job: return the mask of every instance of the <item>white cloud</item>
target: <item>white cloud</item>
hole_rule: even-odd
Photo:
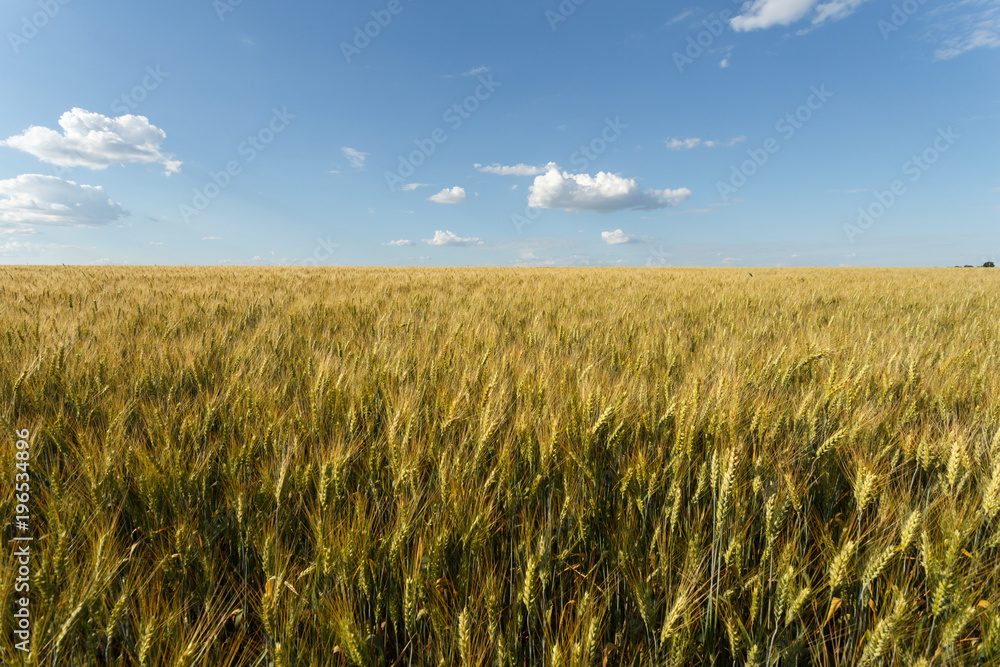
[[[730,20],[731,27],[738,32],[765,29],[779,25],[787,26],[800,20],[815,10],[811,23],[815,27],[829,21],[840,20],[854,13],[866,0],[830,0],[823,2],[816,0],[754,0],[744,3],[741,9],[742,13]]]
[[[674,150],[691,149],[699,146],[703,141],[699,138],[693,138],[683,139],[669,138],[666,142],[667,148]]]
[[[417,245],[413,241],[405,239],[397,240],[386,242],[382,245],[389,246],[412,246]]]
[[[673,205],[690,197],[691,191],[686,188],[671,190],[643,190],[634,179],[627,179],[610,173],[600,172],[595,176],[584,174],[572,174],[551,168],[547,173],[536,177],[530,189],[529,206],[542,209],[563,209],[569,211],[594,211],[602,213],[632,209],[647,210],[663,208]]]
[[[122,163],[161,163],[165,168],[165,174],[178,172],[182,163],[159,151],[166,136],[164,131],[150,124],[145,116],[126,115],[113,118],[74,107],[59,118],[62,133],[45,127],[32,126],[20,134],[8,138],[0,144],[26,152],[44,162],[63,167],[84,167],[100,171],[111,165]]]
[[[536,166],[523,164],[519,164],[512,166],[505,166],[497,164],[489,165],[474,164],[475,168],[484,173],[500,175],[529,176],[534,176],[542,174],[551,169],[556,169],[557,165],[553,161],[544,166]]]
[[[803,18],[812,8],[816,0],[755,0],[751,2],[745,2],[742,8],[742,14],[735,17],[730,21],[732,28],[738,32],[769,28],[776,25],[786,26]]]
[[[0,244],[0,256],[9,257],[24,254],[28,251],[34,249],[34,244],[29,242],[15,241],[8,241]]]
[[[13,258],[36,258],[44,254],[52,255],[53,251],[73,248],[73,246],[66,244],[40,244],[24,241],[11,240],[6,242],[0,243],[0,257]]]
[[[695,148],[699,146],[712,147],[729,147],[746,140],[746,136],[740,136],[727,141],[711,140],[703,140],[699,138],[689,138],[685,139],[669,138],[666,141],[666,148],[673,150],[685,150]]]
[[[455,204],[464,202],[467,198],[464,188],[456,186],[450,189],[446,188],[434,195],[428,198],[431,201],[444,204]]]
[[[109,199],[103,188],[99,186],[82,185],[50,175],[27,174],[11,179],[0,181],[0,231],[7,232],[28,229],[33,225],[74,226],[90,227],[114,223],[131,214],[122,205]]]
[[[625,233],[620,228],[613,231],[605,231],[601,232],[601,236],[604,243],[611,245],[625,244],[633,241],[635,237]]]
[[[364,170],[366,160],[369,154],[349,147],[342,147],[341,150],[353,169],[360,170]]]
[[[728,58],[724,58],[720,63],[720,68],[726,68],[728,67],[730,63]]]
[[[979,48],[1000,48],[1000,0],[966,0],[942,5],[929,12],[930,16],[938,20],[931,30],[942,44],[935,52],[935,58],[942,60],[952,59],[968,51]],[[969,7],[977,7],[970,11]]]
[[[160,246],[164,245],[164,242],[160,241],[160,242],[155,241],[151,241],[147,243],[150,245],[156,246]]]
[[[477,237],[461,237],[450,231],[445,231],[437,230],[432,239],[423,239],[423,241],[429,245],[442,246],[459,246],[482,245],[483,241]]]
[[[816,13],[812,20],[812,25],[820,25],[827,21],[836,21],[844,18],[854,13],[860,5],[867,0],[832,0],[819,4],[816,8]]]
[[[679,23],[690,17],[695,13],[693,9],[688,9],[676,15],[664,25],[669,26]]]
[[[206,237],[202,237],[202,241],[203,240],[209,241],[222,240],[222,237],[212,236],[208,236]]]
[[[463,76],[467,77],[485,73],[489,71],[489,68],[484,66],[480,66],[463,73]]]
[[[420,183],[408,183],[410,184],[405,184],[400,188],[405,191],[413,191],[421,187],[428,187],[430,184]]]

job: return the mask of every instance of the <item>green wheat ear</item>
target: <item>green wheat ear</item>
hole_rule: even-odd
[[[32,604],[38,664],[235,665],[460,665],[828,664],[831,660],[863,665],[992,664],[1000,653],[1000,583],[994,550],[1000,545],[1000,431],[996,427],[996,325],[1000,312],[994,276],[938,270],[756,270],[751,292],[744,276],[722,269],[307,269],[6,267],[0,292],[0,420],[9,429],[32,428]],[[0,566],[0,592],[13,599],[16,571]]]

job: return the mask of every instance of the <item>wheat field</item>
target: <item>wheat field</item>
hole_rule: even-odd
[[[450,665],[999,665],[1000,647],[1000,274],[987,269],[753,269],[553,269],[210,268],[4,267],[0,295],[0,413],[6,431],[0,501],[7,540],[13,536],[15,430],[31,431],[31,654],[16,651],[12,621],[15,569],[9,541],[0,577],[5,602],[0,650],[6,664],[175,666]]]

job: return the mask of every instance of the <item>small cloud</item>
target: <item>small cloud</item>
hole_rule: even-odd
[[[213,236],[210,236],[206,237],[202,237],[202,240],[209,241],[223,240],[222,239],[222,237]]]
[[[557,165],[553,161],[544,166],[536,166],[523,164],[519,164],[512,166],[505,166],[497,164],[483,166],[477,162],[474,167],[481,172],[499,175],[530,176],[534,176],[542,174],[551,169],[556,169]]]
[[[849,16],[855,12],[859,6],[867,0],[830,0],[816,6],[816,12],[811,22],[813,26],[818,26],[828,21],[838,21]]]
[[[429,201],[445,204],[455,204],[464,202],[467,198],[464,188],[456,186],[450,189],[447,188],[428,198]]]
[[[483,74],[489,71],[489,68],[484,66],[480,66],[463,73],[463,76],[467,77],[476,75]]]
[[[405,246],[412,246],[417,245],[413,241],[406,239],[402,239],[398,240],[390,241],[381,245],[388,246],[396,247]]]
[[[437,230],[432,239],[423,239],[423,241],[429,245],[442,246],[459,246],[482,245],[483,241],[477,237],[461,237],[450,231],[445,231]]]
[[[703,208],[699,209],[687,209],[676,211],[668,212],[662,215],[670,217],[682,215],[697,214],[707,214],[713,212],[713,209],[709,208]]]
[[[703,141],[699,138],[692,138],[684,139],[668,138],[666,142],[666,148],[673,150],[679,150],[692,149],[700,145]]]
[[[0,242],[0,257],[19,258],[37,257],[43,254],[49,254],[56,250],[72,248],[73,246],[66,244],[38,244],[30,242],[14,240],[4,242]]]
[[[740,136],[726,141],[714,140],[703,140],[700,138],[687,138],[685,139],[671,138],[666,139],[666,148],[673,150],[687,150],[702,146],[711,148],[718,147],[730,147],[746,140],[746,136]]]
[[[405,184],[400,188],[405,191],[413,191],[421,187],[428,187],[430,184],[422,183],[408,183],[410,184]]]
[[[601,232],[601,236],[604,243],[611,245],[615,245],[624,244],[632,242],[635,238],[634,236],[624,233],[622,229],[617,229],[613,231],[605,231]]]
[[[531,187],[528,204],[534,208],[547,209],[561,209],[569,211],[593,211],[603,213],[632,209],[649,210],[669,207],[689,198],[692,193],[688,188],[657,190],[643,190],[635,179],[627,179],[611,173],[601,172],[594,176],[586,174],[572,174],[553,169],[544,174],[536,177]]]
[[[20,133],[0,142],[0,146],[7,146],[30,154],[43,162],[66,168],[83,167],[94,170],[102,170],[112,165],[130,163],[160,163],[165,167],[164,175],[179,172],[182,163],[161,152],[160,147],[167,135],[164,131],[151,124],[145,116],[125,115],[113,118],[74,107],[60,116],[59,122],[62,132],[39,126],[32,126]]]
[[[738,32],[749,31],[769,28],[776,25],[787,26],[803,18],[812,8],[816,0],[754,0],[743,5],[743,14],[736,16],[730,20],[731,27]]]
[[[160,246],[164,245],[164,242],[158,241],[151,241],[147,244],[154,246]]]
[[[695,13],[693,9],[688,9],[678,14],[668,21],[665,25],[667,26],[671,26],[681,22],[689,18]]]
[[[867,0],[829,0],[823,3],[816,0],[754,0],[743,3],[742,9],[743,13],[730,19],[730,24],[734,31],[743,32],[766,29],[776,26],[788,26],[802,19],[815,10],[811,22],[812,27],[817,27],[829,21],[838,21],[854,13]],[[807,33],[810,29],[796,31],[799,35]]]
[[[342,147],[342,152],[349,162],[352,168],[356,170],[364,170],[366,160],[369,154],[349,147]]]
[[[729,66],[730,62],[728,58],[724,58],[719,64],[720,68],[726,68]]]

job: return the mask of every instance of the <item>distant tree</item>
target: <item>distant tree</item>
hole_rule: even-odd
[[[974,268],[973,265],[964,265],[963,269],[964,268]]]
[[[988,261],[983,264],[984,269],[985,268],[993,268],[995,267],[994,262],[990,261]]]

